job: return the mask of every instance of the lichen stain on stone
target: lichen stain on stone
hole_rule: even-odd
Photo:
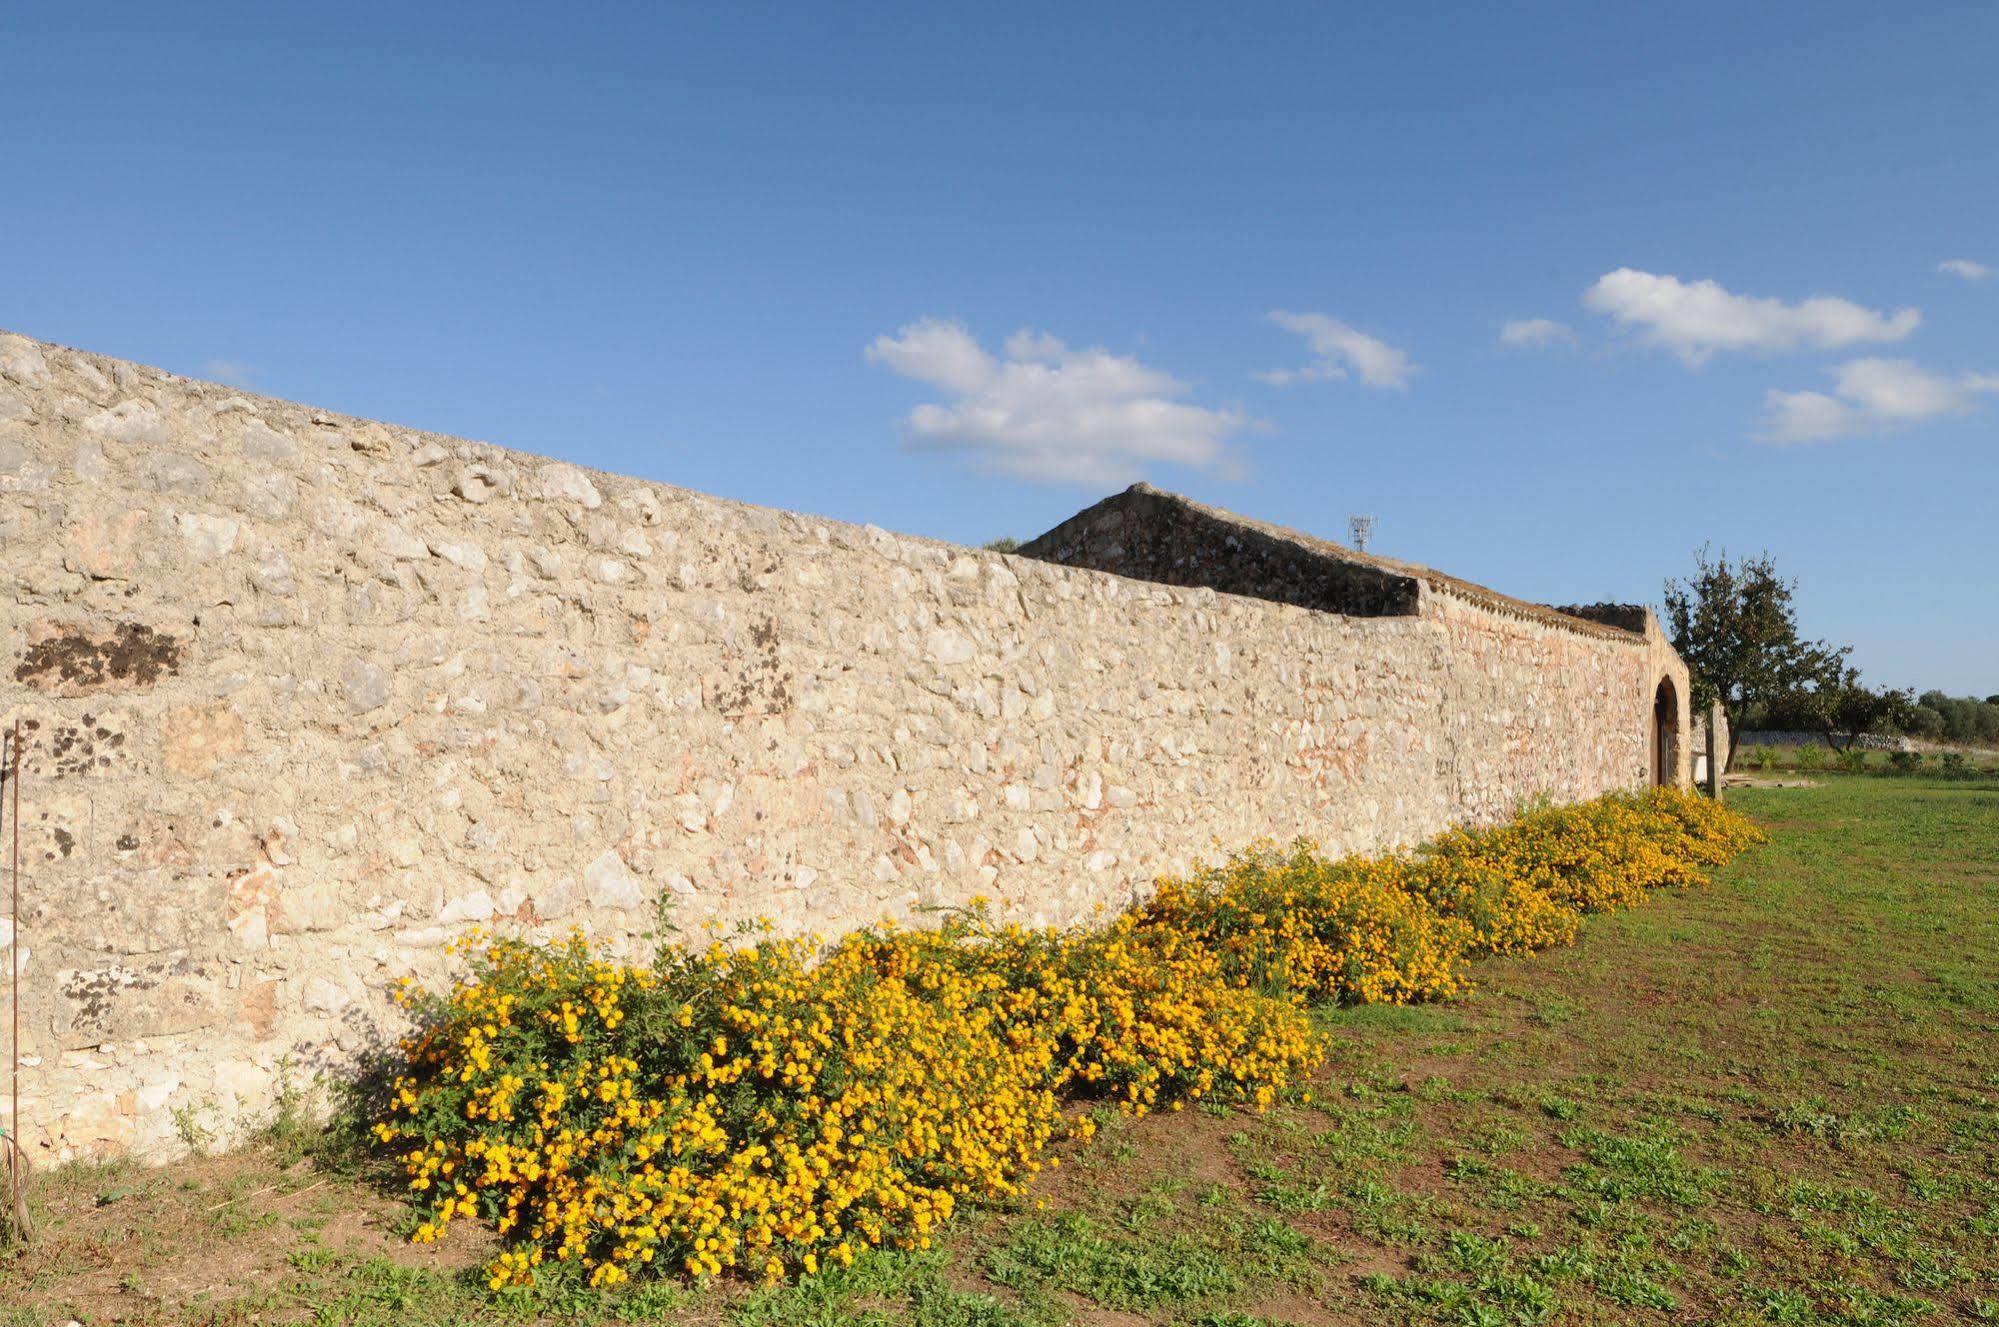
[[[792,677],[780,660],[777,624],[774,618],[766,617],[751,626],[752,656],[716,688],[713,695],[714,708],[727,717],[738,718],[753,714],[772,716],[784,714],[790,709]]]
[[[76,1026],[87,1029],[101,1028],[110,1015],[113,1001],[119,991],[132,988],[143,990],[159,985],[158,973],[143,969],[136,971],[115,963],[109,967],[95,971],[80,971],[66,974],[61,984],[61,994],[73,1004]]]
[[[161,678],[178,672],[183,652],[176,638],[142,623],[120,622],[107,631],[82,624],[44,621],[32,628],[28,646],[14,673],[16,680],[55,695],[78,695],[101,691],[149,689]]]

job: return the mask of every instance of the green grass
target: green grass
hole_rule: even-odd
[[[1479,994],[1449,1006],[1320,1010],[1335,1051],[1310,1103],[1293,1099],[1262,1116],[1200,1109],[1133,1122],[1118,1115],[1016,1208],[968,1214],[929,1252],[883,1255],[780,1289],[659,1285],[613,1296],[562,1284],[494,1301],[475,1278],[484,1250],[460,1231],[440,1250],[416,1251],[394,1239],[401,1209],[364,1183],[316,1170],[295,1130],[258,1153],[157,1171],[75,1168],[37,1182],[45,1241],[0,1263],[0,1327],[66,1320],[173,1324],[289,1322],[384,1327],[505,1321],[583,1324],[664,1321],[766,1327],[1050,1327],[1069,1322],[1204,1324],[1931,1324],[1999,1321],[1999,781],[1825,776],[1815,788],[1742,790],[1733,800],[1769,827],[1773,840],[1701,890],[1592,923],[1579,946],[1482,965]]]

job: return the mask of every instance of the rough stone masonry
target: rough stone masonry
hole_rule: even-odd
[[[0,559],[5,565],[0,721],[25,731],[23,916],[10,945],[22,974],[22,1140],[44,1161],[113,1153],[166,1157],[196,1128],[228,1137],[270,1107],[281,1079],[339,1071],[396,1032],[393,984],[448,971],[447,942],[475,926],[549,935],[577,927],[626,950],[644,950],[662,899],[680,933],[762,916],[784,932],[828,932],[986,895],[1025,920],[1068,924],[1125,904],[1156,878],[1255,839],[1311,835],[1333,853],[1409,844],[1451,823],[1502,818],[1528,797],[1580,798],[1658,778],[1656,702],[1684,733],[1685,673],[1648,616],[1638,631],[1528,605],[1416,567],[1386,563],[1144,491],[1038,543],[1039,558],[992,554],[736,503],[475,443],[363,421],[9,335],[0,335]],[[1173,566],[1174,521],[1209,556]],[[1316,601],[1313,576],[1361,597]],[[1672,746],[1663,773],[1683,782],[1686,752]]]

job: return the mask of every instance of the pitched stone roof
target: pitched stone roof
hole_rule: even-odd
[[[1590,635],[1618,638],[1643,637],[1648,613],[1644,606],[1600,604],[1565,610],[1521,600],[1420,564],[1369,554],[1327,539],[1255,519],[1141,483],[1094,505],[1020,547],[1021,555],[1176,585],[1201,585],[1225,592],[1354,616],[1398,616],[1417,612],[1419,586],[1488,609]]]

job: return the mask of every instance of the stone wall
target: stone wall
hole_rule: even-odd
[[[1746,763],[1754,748],[1759,746],[1790,747],[1816,746],[1831,751],[1824,733],[1796,730],[1747,730],[1742,733],[1736,757],[1738,767]],[[1852,745],[1860,750],[1891,751],[1920,749],[1917,742],[1904,736],[1865,733],[1852,740]],[[1841,742],[1846,741],[1845,735],[1841,735]]]
[[[0,560],[13,587],[0,616],[5,722],[24,726],[22,1137],[38,1159],[177,1149],[175,1116],[228,1134],[269,1106],[282,1073],[338,1072],[396,1028],[385,994],[399,978],[442,975],[447,941],[478,925],[549,934],[577,926],[630,951],[644,948],[661,899],[681,932],[761,915],[787,931],[829,931],[987,894],[1025,919],[1068,923],[1126,903],[1155,877],[1260,836],[1314,835],[1334,852],[1411,843],[1454,821],[1495,819],[1536,794],[1570,799],[1644,781],[1652,689],[1677,663],[1659,641],[1428,593],[1415,615],[1354,617],[971,550],[739,504],[473,443],[357,420],[14,337],[0,336]]]

